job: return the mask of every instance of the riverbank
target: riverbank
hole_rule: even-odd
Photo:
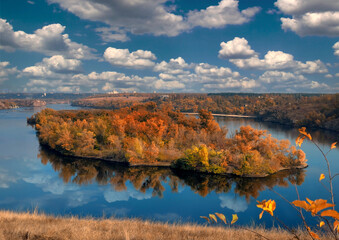
[[[179,223],[173,224],[145,221],[137,219],[101,219],[70,217],[57,217],[27,212],[23,213],[19,213],[7,211],[0,211],[0,239],[14,240],[19,239],[67,239],[71,240],[79,239],[85,240],[87,239],[96,240],[135,239],[160,239],[172,240],[187,239],[203,240],[216,239],[231,239],[235,240],[246,239],[264,239],[250,231],[255,231],[269,239],[283,240],[284,239],[290,239],[294,236],[284,230],[275,228],[273,229],[266,229],[262,227],[249,227],[249,231],[242,229],[223,227],[214,227],[191,224],[181,224]],[[307,233],[298,230],[301,239],[310,239]],[[323,236],[325,240],[327,236]]]

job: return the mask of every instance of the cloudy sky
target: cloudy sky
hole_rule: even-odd
[[[307,92],[328,93],[339,92],[339,0],[333,0],[151,0],[13,0],[0,2],[0,92],[108,92],[114,90],[120,91],[156,92]]]

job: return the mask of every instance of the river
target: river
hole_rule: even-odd
[[[295,211],[289,204],[279,197],[277,193],[292,201],[297,199],[295,183],[301,199],[308,198],[312,199],[321,198],[330,200],[330,196],[318,180],[321,173],[327,173],[326,164],[321,154],[312,143],[305,141],[302,147],[308,160],[309,167],[303,170],[291,172],[287,171],[262,179],[250,178],[233,178],[221,176],[206,175],[178,172],[174,172],[167,168],[129,168],[116,164],[100,161],[76,160],[68,159],[40,147],[35,131],[31,126],[27,126],[25,119],[42,108],[21,108],[0,111],[0,209],[18,211],[32,211],[36,209],[41,212],[57,215],[76,215],[80,216],[129,218],[133,217],[166,222],[192,222],[202,224],[205,220],[199,218],[213,212],[224,213],[229,220],[232,214],[237,213],[239,218],[238,223],[249,225],[253,222],[263,224],[269,227],[276,224],[269,214],[265,213],[262,219],[258,218],[260,211],[256,206],[257,200],[276,199],[277,207],[274,213],[289,226],[296,226],[302,223]],[[277,124],[259,122],[254,119],[217,117],[218,124],[229,128],[228,136],[232,135],[241,125],[250,125],[256,128],[268,130],[275,137],[279,139],[289,139],[293,144],[298,134],[297,130]],[[327,151],[332,142],[338,139],[338,135],[322,130],[318,130],[311,133],[316,142]],[[339,172],[339,152],[338,148],[331,151],[328,155],[333,173]],[[46,106],[55,109],[78,109],[65,104]],[[339,191],[339,176],[334,181],[334,190],[337,195]],[[318,223],[313,218],[306,214],[307,219],[312,226]]]

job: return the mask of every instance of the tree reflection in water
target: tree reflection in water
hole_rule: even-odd
[[[179,186],[188,186],[195,192],[204,197],[214,191],[217,193],[225,193],[229,192],[234,184],[234,192],[240,196],[245,196],[248,201],[252,197],[257,198],[262,190],[276,186],[288,187],[289,183],[300,185],[304,182],[305,172],[303,169],[288,170],[282,171],[264,178],[244,178],[232,176],[228,176],[205,174],[184,171],[184,172],[162,167],[130,167],[120,164],[98,160],[93,160],[69,158],[58,154],[41,146],[40,151],[38,156],[44,165],[50,163],[54,170],[59,173],[59,177],[66,183],[75,183],[79,185],[89,184],[96,182],[101,185],[111,184],[115,191],[123,191],[127,190],[126,181],[131,182],[136,190],[143,193],[152,188],[152,195],[162,197],[165,190],[164,183],[167,183],[170,187],[172,192],[178,192]]]

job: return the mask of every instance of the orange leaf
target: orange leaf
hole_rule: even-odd
[[[207,220],[209,224],[210,223],[210,219],[209,218],[204,216],[200,216],[200,218],[202,218],[206,220],[206,222]]]
[[[298,136],[298,138],[296,140],[296,146],[297,144],[300,148],[305,138],[305,136]]]
[[[299,132],[305,136],[309,138],[309,140],[312,140],[312,138],[310,134],[306,132],[306,128],[304,127],[303,127],[299,129]]]
[[[321,174],[319,180],[320,181],[324,179],[325,177],[325,175],[323,174]]]
[[[327,203],[327,200],[322,199],[318,199],[314,201],[313,201],[310,207],[310,209],[313,215],[314,214],[315,214],[322,210],[327,208],[335,206],[333,204]]]
[[[339,213],[337,211],[333,210],[326,210],[322,212],[321,215],[321,216],[325,217],[326,216],[334,218],[338,220],[339,220]]]
[[[324,221],[322,221],[319,223],[319,227],[325,226],[323,225],[325,224]]]
[[[337,142],[335,142],[331,144],[331,149],[337,148],[336,147]]]
[[[307,198],[305,199],[310,203],[308,204],[312,204],[311,205],[315,202]]]
[[[311,206],[304,201],[296,200],[292,202],[296,207],[300,207],[306,210],[308,210],[310,207]]]
[[[209,214],[210,219],[215,221],[217,224],[217,219],[215,215],[213,214]]]
[[[238,218],[237,214],[232,214],[232,219],[231,224],[234,224],[238,219]]]
[[[225,218],[224,214],[219,213],[215,213],[215,215],[219,217],[226,225],[227,221],[226,223],[226,216]]]
[[[315,233],[311,231],[310,232],[311,236],[315,239],[320,239],[320,237]]]
[[[332,229],[337,230],[338,233],[339,231],[339,221],[336,220],[333,224],[334,228]]]

